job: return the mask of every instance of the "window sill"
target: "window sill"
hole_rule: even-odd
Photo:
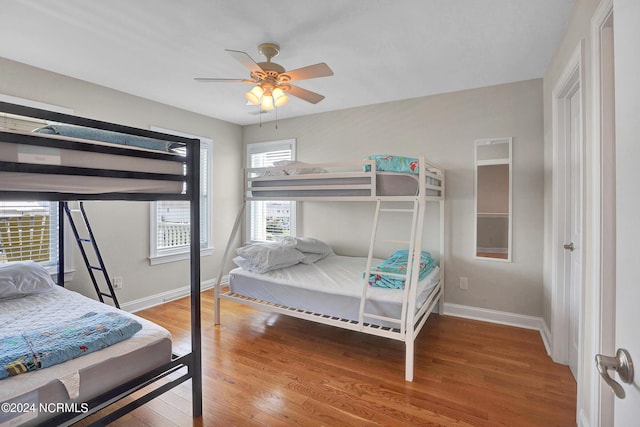
[[[74,269],[65,269],[64,274],[64,283],[66,283],[72,280],[74,276],[74,274],[76,270]],[[53,280],[57,283],[57,267],[51,266],[47,266],[46,269],[51,276]]]
[[[186,260],[190,258],[190,251],[185,251],[187,252],[182,252],[156,255],[148,257],[150,266],[161,264],[179,261]],[[213,254],[213,247],[206,248],[202,248],[200,252],[201,252],[201,256],[209,256]]]

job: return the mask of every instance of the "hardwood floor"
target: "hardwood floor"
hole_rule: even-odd
[[[228,301],[222,301],[222,326],[213,326],[213,300],[211,290],[203,294],[203,362],[204,414],[200,419],[192,420],[190,382],[185,383],[122,418],[112,425],[119,426],[374,426],[575,426],[576,384],[567,366],[554,364],[546,354],[539,332],[446,316],[432,315],[417,340],[415,378],[413,383],[404,382],[404,343],[388,339],[375,337],[260,311]],[[181,352],[189,347],[189,304],[186,298],[136,313],[169,329],[173,335],[175,352]]]

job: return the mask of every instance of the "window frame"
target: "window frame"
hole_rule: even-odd
[[[0,101],[14,104],[56,112],[70,115],[74,115],[74,110],[69,108],[28,99],[13,96],[0,93]],[[64,252],[63,254],[65,262],[64,269],[64,282],[72,281],[75,271],[75,267],[72,243],[74,240],[67,219],[64,222]],[[56,239],[58,246],[55,250],[55,255],[58,259],[53,260],[48,264],[43,264],[47,271],[53,276],[58,275],[58,270],[57,266],[59,258],[58,253],[60,242]],[[58,221],[50,221],[50,230],[51,236],[57,236],[58,230]],[[50,209],[54,209],[51,204],[56,202],[56,210],[58,201],[48,201]],[[24,200],[22,201],[29,202],[34,200]],[[54,249],[50,247],[50,252]]]
[[[286,149],[291,149],[291,161],[296,161],[296,146],[297,140],[295,138],[249,143],[246,145],[245,168],[251,168],[251,156],[255,154]],[[254,203],[267,203],[264,201],[251,201],[245,210],[244,241],[248,243],[265,243],[269,240],[256,240],[252,239],[252,225],[251,221],[252,207]],[[291,236],[296,236],[297,216],[297,201],[285,200],[280,202],[286,202],[290,203],[290,223],[289,232]]]
[[[151,126],[151,130],[177,136],[199,139],[201,146],[201,154],[206,151],[207,160],[206,187],[201,185],[201,208],[205,207],[204,215],[201,214],[201,221],[205,222],[206,226],[206,232],[201,232],[201,238],[204,238],[204,246],[201,246],[201,256],[208,256],[213,254],[212,219],[212,178],[213,140],[209,138],[177,131],[169,129]],[[190,258],[190,246],[188,245],[178,247],[159,249],[157,246],[158,228],[157,209],[157,201],[152,201],[149,205],[149,224],[150,228],[149,255],[149,265],[155,265],[178,261],[185,260]],[[206,195],[204,201],[202,191],[206,189]]]

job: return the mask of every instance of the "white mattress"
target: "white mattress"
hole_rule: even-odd
[[[182,178],[185,158],[176,154],[114,144],[39,134],[38,136],[52,140],[52,147],[46,147],[9,143],[0,141],[0,161],[15,163],[51,165],[70,167],[176,175]],[[86,194],[112,192],[136,192],[181,194],[184,182],[148,179],[120,178],[43,174],[1,172],[0,177],[0,190],[13,191],[24,191],[69,192]],[[55,141],[60,139],[74,140],[97,145],[110,146],[137,151],[158,153],[169,158],[181,159],[178,161],[158,159],[56,148]]]
[[[300,264],[262,274],[254,273],[237,268],[229,273],[230,291],[237,294],[285,306],[357,321],[367,258],[333,255],[310,265]],[[367,293],[367,301],[365,312],[399,319],[402,307],[403,290],[369,287]],[[416,310],[420,307],[439,283],[439,267],[435,267],[418,285]],[[397,328],[398,324],[365,319],[365,322]],[[373,259],[372,266],[383,261],[379,259]]]
[[[26,173],[0,172],[0,191],[33,191],[82,194],[127,193],[156,193],[179,194],[183,193],[183,182],[177,181],[101,177]]]
[[[57,286],[52,292],[7,300],[0,300],[0,336],[14,335],[18,332],[76,318],[88,312],[116,311],[134,318],[143,325],[143,329],[132,337],[104,349],[48,368],[19,375],[0,380],[0,402],[11,400],[17,402],[51,402],[64,402],[77,395],[76,400],[82,401],[114,387],[108,383],[118,377],[123,382],[170,361],[171,355],[170,333],[165,329],[151,322]],[[66,392],[61,397],[55,387]],[[60,388],[60,383],[64,384],[64,388]]]
[[[339,197],[360,196],[371,196],[371,190],[357,187],[370,184],[370,178],[366,176],[362,177],[337,177],[333,174],[314,174],[312,175],[293,175],[251,179],[250,182],[251,196],[256,197],[320,197],[335,196]],[[419,183],[418,176],[413,174],[390,172],[376,172],[376,190],[378,196],[413,196],[419,194]],[[426,189],[426,196],[438,196],[440,191],[432,189]],[[439,185],[439,181],[427,175],[426,184]],[[288,187],[280,190],[276,187]],[[270,187],[264,190],[260,187]]]

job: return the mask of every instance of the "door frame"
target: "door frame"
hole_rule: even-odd
[[[552,192],[551,268],[551,357],[555,362],[567,365],[569,354],[569,292],[570,286],[567,269],[569,257],[567,251],[563,249],[568,231],[567,218],[569,207],[567,203],[568,187],[568,163],[570,159],[568,149],[571,143],[568,139],[566,113],[570,97],[577,92],[580,97],[580,158],[579,187],[584,189],[585,177],[584,171],[585,159],[585,130],[584,61],[584,43],[581,39],[552,90],[552,139],[553,143]],[[577,420],[581,409],[582,393],[581,380],[584,370],[584,363],[583,359],[584,349],[585,326],[583,320],[584,316],[585,260],[586,253],[585,216],[585,197],[582,196],[580,221],[583,232],[581,254],[581,280],[578,291],[578,321],[579,325],[578,340],[578,355]]]
[[[589,359],[597,354],[615,354],[615,287],[606,282],[604,275],[605,263],[615,264],[615,256],[604,253],[603,248],[606,216],[603,210],[604,157],[603,130],[602,122],[603,118],[602,75],[602,61],[601,36],[603,28],[613,13],[613,0],[602,0],[591,18],[591,66],[592,78],[591,83],[592,105],[591,130],[592,139],[591,150],[591,218],[591,267],[590,276],[592,281],[591,292],[591,321],[589,327],[591,331],[591,347],[586,355]],[[591,414],[581,413],[582,417],[592,421],[591,425],[613,425],[614,397],[610,390],[601,381],[597,371],[593,365],[587,375],[590,385],[588,389]]]

